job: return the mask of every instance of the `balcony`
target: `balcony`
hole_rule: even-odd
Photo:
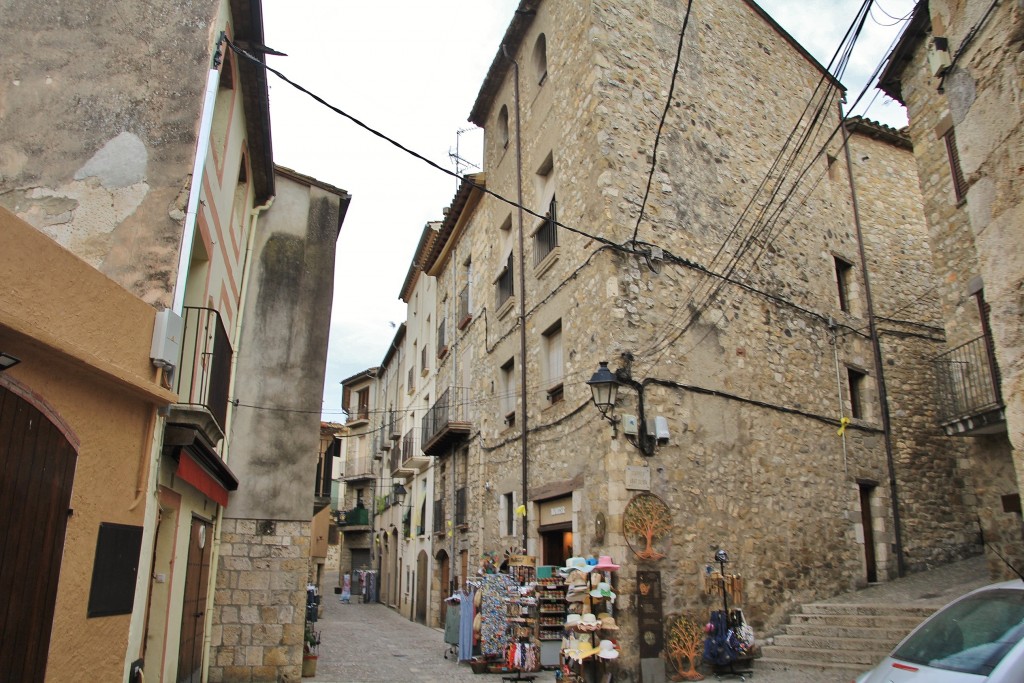
[[[365,530],[369,530],[369,510],[365,507],[360,507],[356,507],[347,511],[340,511],[338,515],[338,526],[347,530],[362,530],[354,527],[366,527]]]
[[[442,455],[454,444],[468,437],[472,426],[469,420],[468,413],[469,389],[462,387],[451,387],[444,392],[422,419],[422,452],[429,456]]]
[[[370,480],[375,478],[373,471],[372,459],[365,456],[357,456],[346,459],[344,474],[342,478],[347,483]]]
[[[430,462],[430,458],[424,455],[419,446],[416,439],[415,429],[410,429],[405,435],[402,440],[402,466],[407,469],[415,470],[417,472],[421,472],[426,469]]]
[[[394,476],[409,476],[415,474],[418,470],[413,468],[405,463],[404,458],[404,451],[403,442],[396,442],[396,443],[389,455],[388,461],[390,473]]]
[[[347,418],[346,425],[350,427],[361,425],[369,421],[369,406],[364,404],[362,405],[352,406],[345,408],[348,417]]]
[[[175,424],[186,424],[198,428],[211,443],[215,444],[223,438],[226,421],[232,357],[233,351],[218,312],[208,308],[185,307],[182,314],[184,326],[179,361],[174,377],[173,389],[180,399],[173,407],[169,422]]]
[[[937,397],[940,423],[947,436],[973,436],[1006,432],[1005,407],[1002,400],[999,374],[992,351],[990,338],[982,335],[939,356],[933,360],[937,381]]]

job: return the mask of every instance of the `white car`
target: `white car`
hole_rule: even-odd
[[[857,678],[856,683],[1024,683],[1024,580],[1016,580],[991,585],[971,592],[947,605],[926,620],[907,636],[878,666]]]

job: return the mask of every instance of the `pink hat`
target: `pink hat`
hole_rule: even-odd
[[[614,571],[620,569],[619,565],[613,563],[611,556],[600,556],[598,563],[593,568],[594,570],[605,571]]]

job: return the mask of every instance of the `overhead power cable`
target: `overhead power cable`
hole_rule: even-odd
[[[468,184],[486,194],[515,208],[521,209],[537,219],[550,220],[548,216],[540,214],[484,186],[477,184],[467,175],[463,175],[442,166],[365,123],[352,115],[326,101],[326,100],[289,78],[281,72],[266,64],[235,44],[229,39],[224,40],[232,51],[253,64],[273,74],[283,81],[339,115],[347,119],[368,132],[427,164],[431,167]],[[623,249],[624,247],[606,238],[591,234],[577,228],[555,221],[555,226],[607,245]]]
[[[672,104],[673,94],[680,63],[684,40],[691,13],[692,0],[688,0],[687,7],[679,37],[676,56],[664,109],[657,130],[652,151],[651,166],[647,181],[646,187],[634,229],[631,241],[636,242],[639,228],[644,216],[645,209],[650,192],[657,164],[657,154],[663,128]]]

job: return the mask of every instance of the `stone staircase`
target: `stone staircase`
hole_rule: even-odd
[[[862,672],[872,667],[885,657],[902,638],[936,610],[938,606],[917,604],[820,602],[803,605],[782,628],[782,632],[762,642],[762,656],[760,662],[777,666],[818,666],[823,668]]]

